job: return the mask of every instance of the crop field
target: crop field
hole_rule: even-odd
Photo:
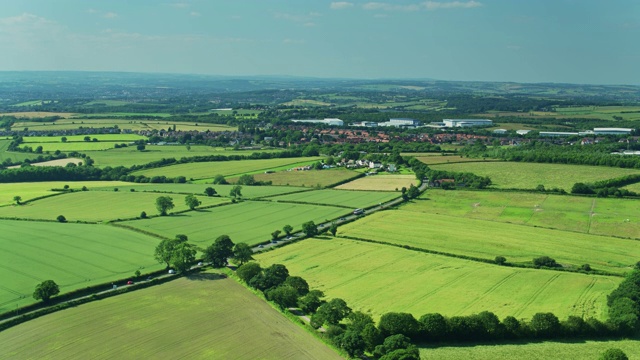
[[[574,183],[579,182],[587,183],[640,173],[640,170],[618,168],[577,165],[507,162],[474,162],[468,163],[432,165],[431,169],[438,170],[460,172],[470,172],[482,176],[488,176],[492,181],[493,187],[497,188],[534,189],[538,185],[543,184],[547,189],[554,188],[559,188],[570,191]]]
[[[198,195],[204,195],[204,190],[208,187],[213,187],[217,194],[223,197],[229,197],[230,192],[234,185],[204,184],[191,184],[187,183],[183,184],[167,183],[142,183],[138,184],[126,183],[122,183],[122,185],[98,187],[93,190],[106,191],[113,191],[116,187],[122,192],[130,192],[132,188],[135,192],[157,192],[183,194],[190,193]],[[310,191],[310,189],[301,187],[271,186],[242,186],[241,191],[243,199],[251,199],[272,196],[302,191]]]
[[[138,151],[135,146],[130,146],[117,149],[112,145],[110,149],[98,151],[83,151],[95,161],[95,166],[101,167],[110,166],[124,166],[141,165],[160,160],[164,158],[172,158],[179,159],[185,157],[220,155],[226,156],[237,155],[244,155],[248,156],[256,152],[267,152],[271,153],[281,151],[277,149],[251,150],[237,150],[213,147],[201,145],[191,145],[189,149],[184,145],[146,145],[145,151]]]
[[[628,120],[640,120],[640,106],[582,106],[578,107],[556,107],[554,112],[550,112],[534,111],[526,113],[518,112],[490,112],[476,115],[489,116],[512,116],[532,118],[544,118],[567,119],[588,119],[617,120],[613,116]]]
[[[365,177],[337,186],[336,189],[347,190],[359,190],[382,191],[399,191],[403,186],[408,188],[411,184],[416,185],[419,184],[414,175],[375,175]]]
[[[68,118],[76,114],[72,113],[68,113],[50,112],[37,112],[31,111],[33,112],[16,112],[0,113],[0,116],[13,116],[17,118],[41,118],[45,117],[58,116],[64,118]]]
[[[343,169],[330,169],[328,170],[289,171],[279,171],[267,174],[265,173],[254,174],[254,178],[259,181],[270,181],[275,185],[299,186],[314,187],[325,187],[359,176],[359,174],[351,170]]]
[[[353,208],[363,208],[385,202],[389,201],[400,196],[400,193],[384,192],[378,192],[338,190],[327,189],[325,190],[317,190],[273,197],[268,200],[279,201],[290,201],[342,206]]]
[[[506,257],[508,262],[519,263],[531,263],[532,259],[541,256],[550,256],[562,265],[579,267],[583,264],[590,264],[592,268],[621,274],[630,270],[640,256],[640,248],[637,241],[611,237],[548,229],[445,215],[428,214],[399,210],[379,212],[366,217],[354,223],[344,225],[338,229],[338,235],[343,235],[386,242],[453,254],[463,255],[492,260],[498,255]]]
[[[541,270],[512,268],[417,252],[389,246],[335,238],[305,240],[276,250],[257,255],[258,261],[265,266],[275,263],[285,264],[290,272],[306,279],[311,287],[324,291],[328,298],[338,297],[344,299],[353,309],[371,313],[376,318],[387,312],[408,312],[418,317],[426,313],[438,312],[446,316],[466,315],[488,310],[502,318],[508,315],[528,319],[537,312],[552,312],[562,319],[572,315],[604,319],[606,315],[606,297],[622,279],[620,278]]]
[[[14,327],[0,333],[0,346],[5,357],[25,359],[29,358],[60,359],[80,358],[103,359],[123,358],[152,359],[157,358],[226,359],[342,359],[339,355],[307,331],[291,322],[268,304],[231,279],[223,279],[213,272],[193,275],[160,285],[93,302],[45,316]]]
[[[434,154],[432,155],[415,157],[420,161],[428,165],[446,164],[453,163],[457,163],[474,162],[479,163],[493,161],[500,161],[495,159],[486,159],[470,158],[464,157],[457,155],[446,155]]]
[[[139,140],[146,140],[145,136],[134,134],[95,134],[91,135],[71,135],[65,136],[68,143],[75,142],[87,142],[83,139],[88,136],[93,140],[94,138],[101,142],[131,142]],[[62,143],[61,136],[27,136],[23,137],[23,143]]]
[[[410,205],[403,207],[402,211],[411,211],[503,222],[593,234],[640,239],[640,201],[632,199],[595,198],[553,195],[534,193],[473,191],[445,191],[432,189],[421,197],[425,201],[417,201]]]
[[[0,142],[0,163],[8,159],[12,161],[13,163],[17,162],[21,162],[26,159],[30,159],[35,158],[39,155],[37,154],[30,153],[12,152],[8,152],[7,150],[12,140],[5,139],[1,139]]]
[[[236,204],[180,214],[176,216],[160,217],[147,220],[139,220],[123,222],[122,224],[168,237],[173,237],[177,234],[187,234],[190,241],[201,246],[208,246],[220,235],[228,234],[235,243],[243,242],[253,245],[272,239],[270,235],[274,230],[281,230],[287,224],[291,225],[295,231],[300,230],[303,223],[310,221],[317,223],[336,218],[351,212],[347,209],[327,206],[315,206],[304,204],[279,203],[263,201],[247,201]]]
[[[156,199],[166,194],[141,192],[127,193],[123,192],[87,191],[81,191],[51,197],[39,200],[26,204],[0,207],[0,217],[9,218],[55,220],[58,215],[63,215],[69,222],[80,221],[88,221],[95,222],[138,217],[144,210],[149,216],[158,214],[155,204]],[[202,203],[201,207],[225,203],[230,199],[215,197],[202,196],[197,196]],[[175,206],[169,213],[189,209],[184,200],[185,195],[170,195],[173,199]]]
[[[184,176],[188,179],[207,179],[215,177],[217,175],[231,176],[264,171],[286,166],[298,166],[307,165],[322,158],[319,157],[309,157],[305,158],[282,158],[259,160],[226,161],[212,162],[187,163],[133,172],[132,175],[143,175],[148,177],[159,176],[175,177]]]
[[[38,197],[60,193],[51,189],[63,189],[65,185],[69,185],[70,190],[81,190],[85,185],[88,189],[110,187],[111,190],[115,187],[130,185],[131,183],[115,181],[83,181],[75,182],[71,181],[67,182],[58,181],[56,182],[35,182],[13,183],[0,183],[0,206],[14,203],[13,196],[20,196],[23,202]]]
[[[84,160],[80,158],[62,158],[64,159],[60,159],[34,163],[29,164],[32,166],[65,166],[70,163],[76,164],[77,165],[82,164]],[[13,165],[13,166],[6,167],[10,169],[13,168],[19,168],[22,166],[20,165]]]
[[[211,124],[187,122],[178,122],[166,120],[131,120],[108,118],[116,114],[104,114],[104,118],[87,119],[69,118],[57,120],[54,122],[18,121],[12,125],[12,130],[22,130],[27,127],[32,130],[45,131],[67,130],[83,128],[112,128],[116,126],[121,129],[126,130],[159,130],[171,128],[175,125],[177,130],[190,131],[235,131],[237,127],[218,124]],[[97,114],[92,114],[92,116],[97,116]]]
[[[4,279],[0,285],[0,312],[12,310],[19,306],[34,302],[32,295],[35,286],[44,280],[52,279],[60,285],[61,293],[131,275],[138,269],[144,269],[143,272],[157,270],[163,267],[153,259],[153,251],[159,240],[153,237],[107,225],[68,224],[45,222],[0,220],[0,279]]]
[[[452,360],[466,359],[483,360],[510,359],[529,360],[552,359],[595,360],[609,348],[621,348],[630,359],[640,359],[640,340],[626,340],[574,341],[564,342],[547,342],[514,344],[480,345],[471,346],[465,344],[431,348],[421,348],[421,357],[427,359]]]

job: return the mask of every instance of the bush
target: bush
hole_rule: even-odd
[[[557,267],[558,265],[554,259],[547,256],[544,256],[533,259],[533,264],[537,267]]]
[[[506,258],[503,256],[496,256],[494,262],[499,265],[504,265],[506,262]]]
[[[65,223],[67,221],[65,217],[62,215],[58,215],[60,216],[56,216],[58,217],[56,218],[58,222]]]
[[[617,348],[608,348],[599,358],[599,360],[628,360],[627,356],[621,349]]]
[[[142,211],[140,215],[140,218],[144,219],[147,218],[147,215],[145,211]]]

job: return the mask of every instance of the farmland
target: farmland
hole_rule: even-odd
[[[9,218],[55,220],[58,215],[62,215],[69,221],[88,221],[92,222],[131,218],[138,217],[143,210],[150,216],[158,213],[155,207],[155,199],[164,194],[141,192],[127,193],[123,192],[87,191],[80,191],[46,198],[22,205],[0,207],[0,217]],[[229,202],[227,198],[209,197],[202,195],[197,197],[202,203],[202,207]],[[189,209],[184,201],[184,195],[172,195],[175,207],[172,211],[180,211]]]
[[[418,201],[402,208],[403,211],[423,212],[427,214],[437,214],[549,228],[593,234],[640,239],[640,213],[638,200],[563,196],[536,193],[430,190]]]
[[[587,183],[640,173],[638,170],[630,169],[576,165],[509,162],[473,162],[471,163],[461,163],[434,165],[429,167],[435,170],[462,172],[470,172],[480,176],[488,176],[492,181],[492,187],[502,189],[506,188],[523,189],[534,189],[541,184],[547,189],[558,188],[570,191],[574,183],[579,182]]]
[[[157,286],[90,303],[42,317],[0,333],[0,346],[4,355],[11,358],[75,358],[110,359],[115,357],[140,358],[174,358],[187,357],[197,359],[212,358],[225,359],[341,359],[339,355],[306,331],[293,323],[256,296],[231,279],[225,279],[213,273],[193,275]],[[247,339],[251,339],[251,344],[247,347]]]
[[[640,256],[640,249],[636,240],[623,239],[541,228],[443,215],[418,213],[403,210],[378,212],[355,223],[348,224],[340,228],[338,234],[360,238],[383,241],[394,244],[407,245],[428,250],[492,260],[498,255],[506,257],[509,262],[520,263],[531,263],[532,259],[541,256],[550,256],[563,265],[577,267],[589,263],[593,269],[603,270],[622,274],[630,270]]]
[[[454,155],[445,155],[434,154],[427,156],[421,156],[415,157],[420,161],[428,165],[446,164],[453,163],[478,162],[483,163],[481,162],[498,161],[494,159],[484,159],[470,158]]]
[[[113,191],[114,187],[129,185],[131,183],[115,181],[94,181],[66,182],[59,181],[57,182],[36,182],[14,183],[0,183],[0,206],[13,203],[13,196],[21,196],[23,202],[37,197],[55,194],[60,192],[51,189],[63,189],[65,185],[68,185],[70,190],[81,190],[84,186],[88,189],[107,187]]]
[[[332,169],[328,170],[291,171],[279,171],[272,173],[259,173],[254,175],[254,178],[258,181],[271,181],[273,185],[299,186],[316,187],[324,187],[328,186],[357,177],[359,174],[353,171],[345,169]]]
[[[391,311],[408,312],[419,318],[422,314],[437,312],[447,316],[466,315],[487,310],[493,312],[501,318],[510,315],[520,318],[529,318],[536,312],[552,312],[561,318],[572,315],[604,319],[606,315],[606,297],[621,280],[620,278],[505,267],[412,251],[383,245],[359,242],[345,239],[333,238],[329,239],[311,239],[256,256],[261,264],[281,263],[286,265],[290,272],[301,276],[307,280],[312,288],[317,288],[325,292],[329,298],[339,297],[345,300],[354,309],[371,313],[376,317]]]
[[[163,268],[152,258],[153,251],[159,239],[106,225],[66,224],[45,222],[0,220],[0,231],[3,235],[0,239],[0,277],[3,281],[0,287],[0,312],[13,310],[19,305],[25,305],[35,301],[31,296],[35,285],[47,279],[56,279],[62,293],[132,275],[136,270],[151,271]]]
[[[512,116],[532,118],[544,118],[567,119],[590,119],[615,120],[614,116],[622,119],[631,121],[640,120],[640,106],[573,106],[571,107],[555,107],[553,112],[545,111],[533,111],[525,113],[519,112],[490,112],[478,115],[487,116]]]
[[[417,185],[417,181],[413,175],[375,175],[373,176],[369,176],[357,179],[347,183],[337,186],[336,189],[347,190],[358,190],[381,191],[397,191],[404,187],[408,187],[411,185]]]
[[[148,177],[159,176],[173,177],[184,176],[188,179],[203,179],[212,178],[217,175],[231,176],[268,170],[286,166],[300,166],[312,163],[322,158],[317,157],[310,157],[306,158],[281,158],[261,160],[226,161],[212,162],[187,163],[133,172],[132,175],[143,175]]]
[[[176,216],[160,217],[147,220],[140,220],[123,222],[122,224],[171,238],[177,234],[188,234],[190,241],[201,246],[208,246],[219,236],[224,234],[229,235],[234,242],[245,242],[252,245],[269,240],[271,232],[282,229],[282,227],[288,224],[299,230],[303,222],[312,221],[317,223],[336,218],[351,212],[346,208],[300,204],[278,203],[266,201],[247,201],[235,204],[185,213]]]
[[[455,345],[432,348],[421,348],[421,357],[445,360],[472,359],[477,360],[513,359],[529,360],[554,359],[593,360],[610,348],[621,348],[630,359],[640,358],[640,340],[614,340],[586,341],[548,342],[513,344],[462,346]]]
[[[164,130],[171,128],[175,125],[177,130],[192,131],[233,131],[238,128],[226,125],[186,122],[179,122],[163,120],[131,120],[108,118],[116,114],[104,114],[104,118],[83,119],[73,118],[62,119],[51,122],[28,121],[30,120],[18,121],[12,125],[12,130],[22,130],[25,128],[38,131],[56,131],[76,129],[82,128],[87,129],[112,128],[116,127],[123,130]]]
[[[13,163],[20,162],[24,161],[25,159],[29,159],[37,157],[37,154],[33,154],[16,152],[8,152],[7,150],[12,140],[6,139],[2,139],[0,142],[0,163],[8,159]]]
[[[146,140],[145,136],[134,134],[96,134],[88,136],[91,140],[95,138],[100,142],[131,142],[139,140]],[[62,143],[62,137],[60,136],[52,137],[54,136],[28,136],[23,138],[23,142],[28,144],[31,143]],[[67,142],[87,142],[83,139],[88,135],[70,135],[65,137]]]
[[[357,191],[337,190],[325,189],[327,190],[318,190],[270,197],[269,200],[281,202],[283,201],[304,202],[314,204],[321,204],[343,206],[351,208],[363,208],[391,200],[400,196],[398,193]]]
[[[187,183],[183,184],[167,183],[143,183],[139,184],[123,183],[116,182],[112,187],[109,182],[105,182],[103,186],[94,187],[95,190],[102,191],[114,191],[114,188],[118,188],[121,191],[127,192],[132,190],[146,192],[157,192],[181,194],[192,193],[198,195],[204,194],[204,190],[208,187],[214,188],[219,196],[228,197],[230,192],[234,185],[191,184]],[[308,191],[311,189],[299,187],[271,186],[242,186],[241,190],[243,198],[248,199],[258,198],[270,196],[274,196],[293,192]]]

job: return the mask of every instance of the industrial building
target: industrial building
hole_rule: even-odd
[[[463,127],[484,126],[492,126],[494,121],[487,119],[443,119],[444,126],[452,128],[453,127]]]
[[[343,120],[342,120],[335,118],[326,118],[321,120],[319,119],[299,120],[291,120],[292,122],[301,123],[306,123],[325,124],[331,126],[343,126],[344,124]]]
[[[379,123],[367,121],[363,121],[361,122],[352,123],[351,126],[358,127],[377,127]]]
[[[414,119],[406,118],[391,118],[388,122],[384,122],[378,123],[378,126],[382,126],[403,127],[410,127],[412,128],[417,127],[421,125],[420,121]]]
[[[594,128],[593,132],[597,135],[630,135],[633,131],[633,129],[627,128]]]
[[[580,134],[577,132],[539,132],[539,135],[542,137],[564,137],[578,135]]]

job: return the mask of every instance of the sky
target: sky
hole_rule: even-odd
[[[640,84],[640,0],[523,0],[355,1],[289,0],[134,0],[0,0],[0,71],[36,70],[115,71],[205,74],[238,76],[279,75],[331,78],[386,79],[429,79],[464,81],[493,81],[607,84]]]

